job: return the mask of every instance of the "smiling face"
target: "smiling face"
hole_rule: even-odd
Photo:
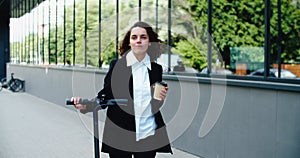
[[[140,61],[144,58],[147,52],[147,50],[149,46],[150,42],[149,41],[149,37],[147,33],[146,29],[139,27],[134,27],[131,31],[130,36],[130,40],[129,44],[136,58]]]

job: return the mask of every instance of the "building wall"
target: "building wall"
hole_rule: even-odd
[[[300,154],[300,102],[299,91],[292,91],[267,88],[257,88],[228,84],[224,78],[222,83],[217,79],[208,79],[190,76],[191,77],[185,77],[173,75],[164,75],[164,80],[168,82],[169,88],[168,96],[162,110],[168,129],[170,139],[174,147],[205,158],[259,158],[298,158]],[[64,106],[66,98],[73,96],[80,96],[84,98],[91,98],[95,97],[99,89],[101,89],[106,71],[87,69],[74,69],[70,67],[64,67],[60,68],[56,67],[13,65],[8,65],[8,73],[14,72],[16,77],[24,79],[26,86],[26,92],[62,106]],[[258,82],[254,82],[251,84],[258,84]]]
[[[9,1],[4,1],[0,7],[0,45],[0,78],[6,77],[6,63],[9,62],[9,56],[10,58],[9,49],[9,17],[10,19],[8,12],[9,14]]]

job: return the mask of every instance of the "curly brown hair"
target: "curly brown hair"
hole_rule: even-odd
[[[158,38],[158,34],[155,32],[154,32],[152,27],[148,24],[144,22],[136,22],[127,32],[124,37],[120,44],[119,52],[120,56],[123,56],[131,50],[131,49],[130,45],[129,47],[131,30],[136,27],[140,27],[145,29],[149,37],[149,41],[151,44],[148,49],[147,52],[150,57],[151,62],[152,61],[155,61],[160,55],[162,51],[161,42],[162,41]]]

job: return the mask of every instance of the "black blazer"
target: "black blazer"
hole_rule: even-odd
[[[105,123],[104,131],[103,135],[102,152],[117,152],[121,150],[123,151],[136,152],[154,150],[158,152],[170,152],[172,153],[164,121],[162,116],[160,110],[159,110],[163,103],[163,101],[159,101],[154,99],[151,100],[152,112],[155,117],[155,121],[157,125],[157,129],[155,131],[155,135],[139,141],[134,140],[136,136],[135,129],[135,120],[133,102],[133,83],[131,66],[127,67],[126,59],[125,57],[118,60],[113,60],[110,64],[109,70],[104,79],[104,86],[102,90],[97,94],[99,99],[104,93],[107,99],[128,99],[128,106],[111,106],[107,108],[107,117]],[[156,63],[152,62],[150,71],[148,68],[150,83],[149,87],[158,81],[162,81],[162,66]],[[93,106],[88,108],[88,109],[82,112],[92,111]],[[153,96],[153,88],[151,88],[151,93]]]

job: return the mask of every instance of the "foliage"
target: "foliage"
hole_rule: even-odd
[[[207,61],[205,53],[207,52],[207,45],[205,45],[201,44],[200,40],[196,38],[191,38],[187,39],[183,39],[179,40],[180,41],[176,43],[175,48],[172,49],[172,52],[179,55],[184,58],[183,64],[186,65],[190,65],[194,68],[198,70],[200,70],[206,67],[207,65]]]
[[[300,17],[299,2],[297,2],[298,8],[298,10],[296,5],[293,5],[290,0],[282,0],[282,32],[283,30],[282,39],[282,54],[283,62],[289,63],[295,61],[300,61],[299,57],[300,47]],[[277,16],[273,16],[272,20],[271,18],[273,24],[272,27],[273,33],[272,31],[272,42],[276,43],[276,36],[273,35],[277,33],[274,33],[275,29],[276,31],[276,26]],[[274,46],[273,47],[273,52],[277,52],[276,45]],[[277,14],[277,10],[276,10],[274,14]]]
[[[249,46],[260,47],[264,46],[264,1],[259,1],[257,0],[253,1],[241,0],[237,1],[233,0],[220,0],[218,1],[213,1],[212,24],[213,22],[212,28],[213,32],[212,37],[218,48],[219,48],[223,58],[227,64],[229,64],[230,58],[230,47],[242,47]],[[285,62],[286,61],[297,58],[298,54],[296,53],[300,47],[299,42],[300,35],[299,31],[300,23],[300,13],[291,2],[290,0],[282,0],[282,19],[283,39],[282,56]],[[188,0],[188,5],[181,7],[190,13],[196,21],[202,24],[206,29],[207,25],[207,1],[203,0]],[[277,45],[277,30],[277,1],[273,0],[272,5],[271,31],[272,55],[272,61],[276,61]]]
[[[46,61],[50,59],[50,63],[63,63],[64,56],[73,64],[74,50],[76,55],[76,64],[85,64],[85,51],[86,53],[87,65],[98,66],[99,54],[103,63],[108,64],[111,59],[116,58],[116,25],[115,4],[108,0],[103,0],[101,8],[101,30],[99,28],[99,7],[98,0],[89,0],[87,9],[87,31],[86,38],[84,27],[85,17],[84,0],[76,0],[75,31],[73,28],[73,5],[66,6],[66,19],[65,23],[66,29],[64,42],[63,24],[56,27],[50,27],[50,36],[46,35],[43,42],[40,42],[40,49],[43,53],[40,57],[44,57]],[[213,2],[212,30],[213,48],[213,62],[219,59],[229,65],[230,61],[230,47],[264,47],[264,1],[256,0],[252,1],[242,0],[219,0]],[[206,0],[185,0],[187,1],[174,0],[172,3],[172,42],[171,40],[172,53],[179,54],[183,59],[185,64],[199,70],[203,69],[207,63],[207,28],[207,15],[208,9]],[[284,62],[294,62],[300,60],[300,16],[299,3],[294,3],[290,0],[282,0],[282,57]],[[154,26],[158,22],[157,28],[160,38],[166,43],[168,34],[167,25],[167,1],[159,1],[158,20],[155,16],[155,1],[143,1],[142,8],[142,20],[147,22]],[[120,5],[118,42],[120,42],[125,32],[132,23],[138,20],[138,2],[134,0],[121,1]],[[277,60],[277,43],[278,37],[277,18],[277,0],[272,0],[271,35],[271,41],[272,45],[271,54],[271,59],[273,63]],[[13,43],[10,48],[21,47],[19,58],[29,56],[30,52],[38,52],[38,48],[36,42],[28,43],[23,42],[17,43]],[[24,39],[28,41],[38,41],[37,35],[30,35]],[[101,41],[99,41],[99,32],[101,32]],[[49,24],[44,28],[48,30]],[[75,32],[75,39],[72,37]],[[55,35],[57,30],[57,39]],[[99,51],[99,43],[101,46]]]

